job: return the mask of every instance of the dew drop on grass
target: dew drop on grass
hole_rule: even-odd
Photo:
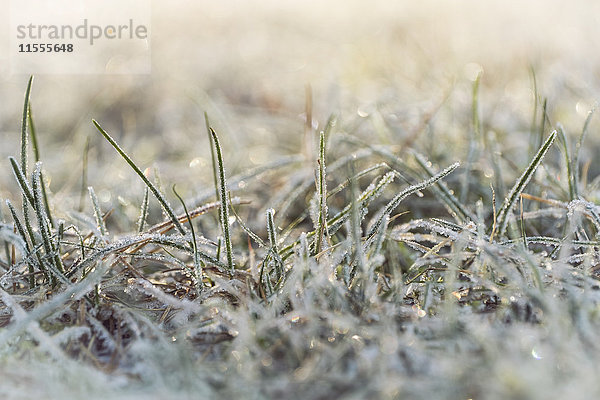
[[[103,189],[99,191],[98,195],[98,199],[103,203],[107,203],[111,201],[111,199],[112,195],[110,191],[106,189]]]
[[[272,357],[268,356],[267,356],[263,358],[262,357],[261,363],[264,367],[268,367],[272,365],[273,360]]]
[[[203,159],[199,157],[196,157],[189,162],[189,167],[192,168],[201,168],[206,166],[206,161]]]
[[[357,113],[360,117],[365,118],[369,116],[369,113],[365,110],[359,107],[357,110]]]

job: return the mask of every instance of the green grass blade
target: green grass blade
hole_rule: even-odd
[[[96,226],[101,235],[103,241],[107,241],[108,232],[104,221],[102,213],[100,208],[98,199],[92,186],[89,186],[88,190],[94,212],[94,217],[96,222]]]
[[[227,265],[232,273],[234,270],[234,264],[232,246],[229,228],[229,210],[228,197],[226,187],[225,172],[221,149],[220,143],[217,135],[213,128],[209,127],[215,147],[217,157],[219,173],[220,183],[221,218],[221,222],[225,243],[225,247],[227,259]]]
[[[327,197],[329,198],[335,195],[343,190],[350,185],[351,179],[356,179],[357,181],[362,177],[378,169],[382,168],[391,169],[386,163],[378,163],[367,168],[355,174],[354,176],[347,179],[332,190],[327,190]]]
[[[473,84],[472,93],[472,101],[471,110],[472,126],[470,130],[467,159],[464,172],[462,177],[460,199],[461,203],[465,203],[467,200],[470,187],[470,180],[472,166],[478,156],[481,136],[480,131],[479,108],[479,87],[482,73],[479,71]]]
[[[364,274],[367,272],[365,255],[363,250],[362,241],[362,222],[363,216],[357,200],[359,196],[359,192],[357,183],[354,177],[355,173],[354,163],[350,163],[348,168],[350,179],[350,199],[351,213],[350,226],[352,242],[354,245],[354,262],[352,263],[353,267],[349,275],[349,279],[347,283],[350,286],[354,284],[354,277],[356,276],[357,270],[360,274],[360,278],[365,278]]]
[[[31,104],[29,104],[28,120],[31,136],[31,140],[34,153],[35,162],[41,161],[39,148],[36,131],[31,108]],[[44,208],[50,224],[51,228],[54,228],[54,222],[52,217],[48,199],[44,177],[42,171],[40,176],[42,196]]]
[[[24,246],[24,251],[27,253],[22,255],[25,257],[31,253],[31,249],[28,241],[27,236],[25,229],[18,216],[15,209],[9,200],[5,200],[8,207],[16,227],[17,231],[23,242]],[[34,266],[30,262],[28,266],[30,276],[29,279],[30,288],[35,287]]]
[[[315,248],[316,254],[321,251],[326,230],[327,220],[327,200],[326,177],[325,156],[326,152],[325,139],[325,132],[321,130],[320,137],[318,167],[318,192],[319,200],[318,231]]]
[[[446,184],[442,181],[438,181],[432,188],[434,192],[446,206],[455,219],[460,223],[464,222],[468,220],[475,221],[474,217],[452,193]],[[414,151],[415,158],[420,167],[431,177],[435,175],[434,171],[430,168],[430,162],[422,155]]]
[[[166,199],[153,183],[151,183],[141,170],[125,152],[121,148],[111,136],[99,125],[97,121],[91,120],[97,129],[113,147],[124,159],[142,180],[158,200],[162,207],[177,229],[182,235],[185,235],[185,230],[180,222],[177,218],[174,211],[169,204]]]
[[[539,148],[536,137],[537,129],[537,120],[539,97],[537,79],[535,69],[533,65],[530,65],[530,74],[532,86],[533,102],[533,107],[532,120],[530,126],[529,154],[531,159],[534,155],[535,149]]]
[[[31,75],[29,79],[25,94],[25,98],[24,102],[22,119],[21,132],[21,168],[25,176],[27,176],[28,166],[28,141],[27,128],[28,116],[30,108],[29,106],[30,100],[31,89],[33,81],[33,75]]]
[[[568,142],[568,139],[561,124],[558,124],[557,129],[559,141],[562,145],[565,159],[568,186],[569,200],[572,201],[578,197],[576,189],[576,184],[574,172],[572,163],[571,154]]]
[[[237,213],[234,207],[232,205],[231,210],[235,217],[237,222],[244,231],[251,238],[260,246],[258,247],[267,247],[267,244],[255,233],[249,228],[248,228],[240,217]]]
[[[271,248],[273,248],[276,253],[278,253],[277,246],[276,233],[274,223],[274,213],[275,213],[274,209],[270,208],[266,211],[267,223],[267,227],[268,237]]]
[[[497,218],[498,234],[501,238],[505,234],[509,219],[509,215],[524,189],[531,179],[534,173],[542,161],[545,155],[555,140],[557,135],[557,131],[553,131],[546,140],[528,166],[512,188],[498,213]]]
[[[582,178],[580,175],[580,152],[588,132],[590,123],[595,111],[595,107],[588,112],[588,113],[581,133],[577,145],[573,163],[574,167],[575,188],[577,195],[580,189],[579,186],[580,181]]]
[[[140,215],[138,219],[138,233],[142,233],[144,231],[148,214],[149,198],[149,190],[147,186],[144,189],[144,195],[142,203],[140,209]]]
[[[176,186],[173,184],[172,189],[175,195],[179,200],[184,210],[190,228],[192,239],[190,244],[193,251],[193,255],[194,271],[196,275],[196,288],[199,293],[203,287],[202,272],[202,267],[201,262],[198,255],[197,243],[196,238],[194,227],[189,213],[186,205],[183,199],[176,190]]]
[[[86,193],[88,185],[88,168],[89,156],[90,140],[89,135],[86,139],[84,146],[82,164],[82,173],[80,194],[78,210],[80,212],[84,211]]]
[[[33,193],[36,205],[35,209],[38,222],[38,228],[41,235],[45,254],[52,259],[54,268],[59,272],[59,274],[55,273],[60,278],[64,270],[59,254],[57,253],[51,240],[51,230],[48,217],[45,213],[45,210],[43,202],[41,187],[42,184],[41,179],[41,169],[42,165],[41,162],[37,162],[35,168],[32,179],[32,185]]]
[[[211,151],[211,161],[212,165],[213,179],[215,191],[215,198],[218,202],[220,198],[219,192],[218,177],[218,167],[217,162],[215,156],[214,141],[210,129],[210,123],[206,111],[204,114],[207,133],[209,142],[209,146]],[[219,222],[221,218],[221,211],[218,214]]]
[[[283,276],[283,263],[280,257],[278,248],[277,243],[276,232],[274,222],[274,209],[270,208],[266,211],[267,229],[270,246],[270,254],[272,253],[276,263],[277,280],[280,280]]]
[[[9,161],[13,170],[15,177],[23,195],[24,200],[26,200],[31,206],[35,208],[35,203],[33,193],[31,188],[22,170],[17,163],[13,156],[9,157]]]
[[[441,179],[447,176],[461,165],[457,162],[430,178],[424,181],[409,187],[405,189],[397,195],[387,204],[383,210],[375,220],[375,221],[371,226],[366,237],[370,237],[376,233],[383,221],[386,215],[389,216],[398,205],[407,197],[412,194],[420,191],[434,184]]]

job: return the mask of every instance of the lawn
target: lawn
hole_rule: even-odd
[[[0,156],[0,398],[13,399],[372,399],[591,399],[599,397],[600,261],[600,178],[597,104],[600,74],[598,7],[587,2],[418,2],[332,2],[265,2],[258,6],[235,2],[152,2],[152,73],[147,75],[3,75],[0,79]]]

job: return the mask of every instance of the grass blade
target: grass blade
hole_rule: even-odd
[[[446,184],[442,181],[437,181],[433,187],[435,193],[448,208],[453,217],[458,220],[459,223],[465,222],[469,219],[474,222],[475,218],[452,193]],[[420,167],[431,177],[435,175],[433,170],[429,167],[430,163],[420,154],[414,151],[415,158]]]
[[[36,205],[35,209],[38,222],[38,228],[41,235],[44,249],[46,256],[51,258],[53,262],[53,266],[56,270],[53,274],[61,278],[64,271],[61,259],[54,246],[51,240],[51,233],[50,224],[44,207],[41,188],[42,184],[41,179],[41,162],[37,162],[33,175],[32,184],[33,193]]]
[[[212,165],[213,179],[215,191],[215,198],[218,202],[220,197],[219,195],[218,174],[218,169],[217,162],[215,156],[214,141],[212,135],[210,131],[210,123],[206,111],[204,114],[207,133],[209,141],[209,145],[211,152],[211,159]],[[219,211],[218,216],[220,222],[221,217],[221,213]]]
[[[559,140],[563,148],[565,159],[567,177],[569,193],[569,200],[571,201],[577,198],[576,181],[573,168],[568,141],[566,134],[561,124],[558,124],[557,131]]]
[[[36,163],[41,161],[39,148],[35,126],[33,119],[31,108],[31,104],[29,104],[28,120],[31,136],[32,146],[33,148],[35,161]],[[41,189],[44,208],[50,224],[51,228],[54,228],[54,222],[51,214],[46,188],[43,172],[40,172]]]
[[[89,135],[86,139],[84,146],[82,164],[82,173],[80,194],[78,210],[80,212],[84,211],[85,201],[85,193],[88,186],[88,165],[90,141]]]
[[[316,240],[315,252],[318,253],[321,251],[327,224],[327,193],[325,177],[326,170],[325,167],[325,155],[326,151],[325,147],[325,132],[321,130],[320,137],[318,168],[318,186],[319,204],[318,227],[318,232]]]
[[[108,234],[105,223],[103,218],[98,199],[92,186],[91,185],[88,189],[89,194],[92,204],[94,212],[94,216],[96,221],[96,225],[99,231],[103,241],[107,241],[108,240],[107,236]]]
[[[577,194],[579,193],[579,183],[582,178],[580,175],[580,166],[579,168],[580,160],[580,152],[584,141],[587,136],[589,125],[593,116],[595,111],[595,106],[588,113],[581,133],[577,144],[574,159],[573,161],[574,167],[575,189]]]
[[[442,179],[454,171],[460,165],[458,162],[453,164],[434,176],[420,183],[411,186],[405,189],[393,198],[385,207],[371,226],[366,237],[370,237],[375,234],[383,222],[386,215],[389,216],[394,209],[407,197],[412,194],[420,191],[432,185],[441,179]]]
[[[31,206],[35,208],[35,203],[33,193],[31,188],[22,170],[19,166],[16,161],[13,157],[9,157],[9,161],[13,170],[16,180],[19,185],[23,195],[24,200],[30,204]]]
[[[199,293],[203,289],[202,271],[202,267],[201,262],[198,255],[197,243],[196,238],[194,227],[189,213],[186,205],[182,198],[176,190],[176,186],[173,184],[172,189],[176,197],[178,198],[182,205],[190,227],[192,239],[190,245],[193,251],[193,255],[194,271],[196,275],[196,288]]]
[[[27,239],[27,235],[23,226],[13,206],[8,199],[6,202],[16,227],[18,233],[23,241],[25,254],[22,255],[24,258],[31,253],[31,249],[29,243]],[[35,286],[34,268],[33,264],[29,263],[28,267],[30,276],[29,279],[30,288],[34,288]]]
[[[534,173],[556,138],[557,132],[555,129],[549,136],[544,143],[539,149],[537,153],[521,176],[517,181],[510,191],[501,208],[498,213],[497,218],[498,234],[500,238],[505,234],[509,218],[508,216],[519,198],[522,192],[533,176]]]
[[[472,118],[472,127],[469,131],[470,133],[467,159],[464,172],[462,178],[460,199],[461,203],[465,203],[467,200],[470,187],[470,177],[473,164],[479,155],[480,140],[481,136],[480,131],[479,108],[479,89],[482,72],[480,71],[477,75],[473,84],[472,93],[472,104],[471,108]]]
[[[227,265],[232,273],[234,270],[234,266],[232,246],[229,229],[229,210],[228,197],[226,187],[225,172],[221,149],[221,147],[216,133],[212,127],[208,127],[212,136],[216,151],[219,171],[220,185],[221,216],[221,223],[224,236],[227,260]]]
[[[31,75],[29,79],[25,94],[25,98],[24,102],[22,119],[21,132],[21,168],[25,176],[27,176],[28,164],[28,158],[27,154],[28,148],[28,143],[27,126],[28,120],[31,89],[33,81],[33,75]]]
[[[147,186],[146,185],[144,192],[144,196],[140,210],[140,215],[138,219],[138,233],[142,233],[144,230],[148,214],[149,196],[149,190]]]
[[[179,232],[183,235],[185,235],[185,230],[175,215],[175,213],[169,204],[166,199],[153,183],[152,184],[140,169],[133,161],[121,148],[111,136],[99,125],[97,121],[91,120],[97,129],[112,146],[119,153],[153,193]]]

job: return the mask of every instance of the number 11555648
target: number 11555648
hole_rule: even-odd
[[[73,44],[64,44],[34,43],[29,43],[25,44],[18,44],[18,53],[49,53],[56,52],[54,53],[62,52],[71,53],[74,49]]]

